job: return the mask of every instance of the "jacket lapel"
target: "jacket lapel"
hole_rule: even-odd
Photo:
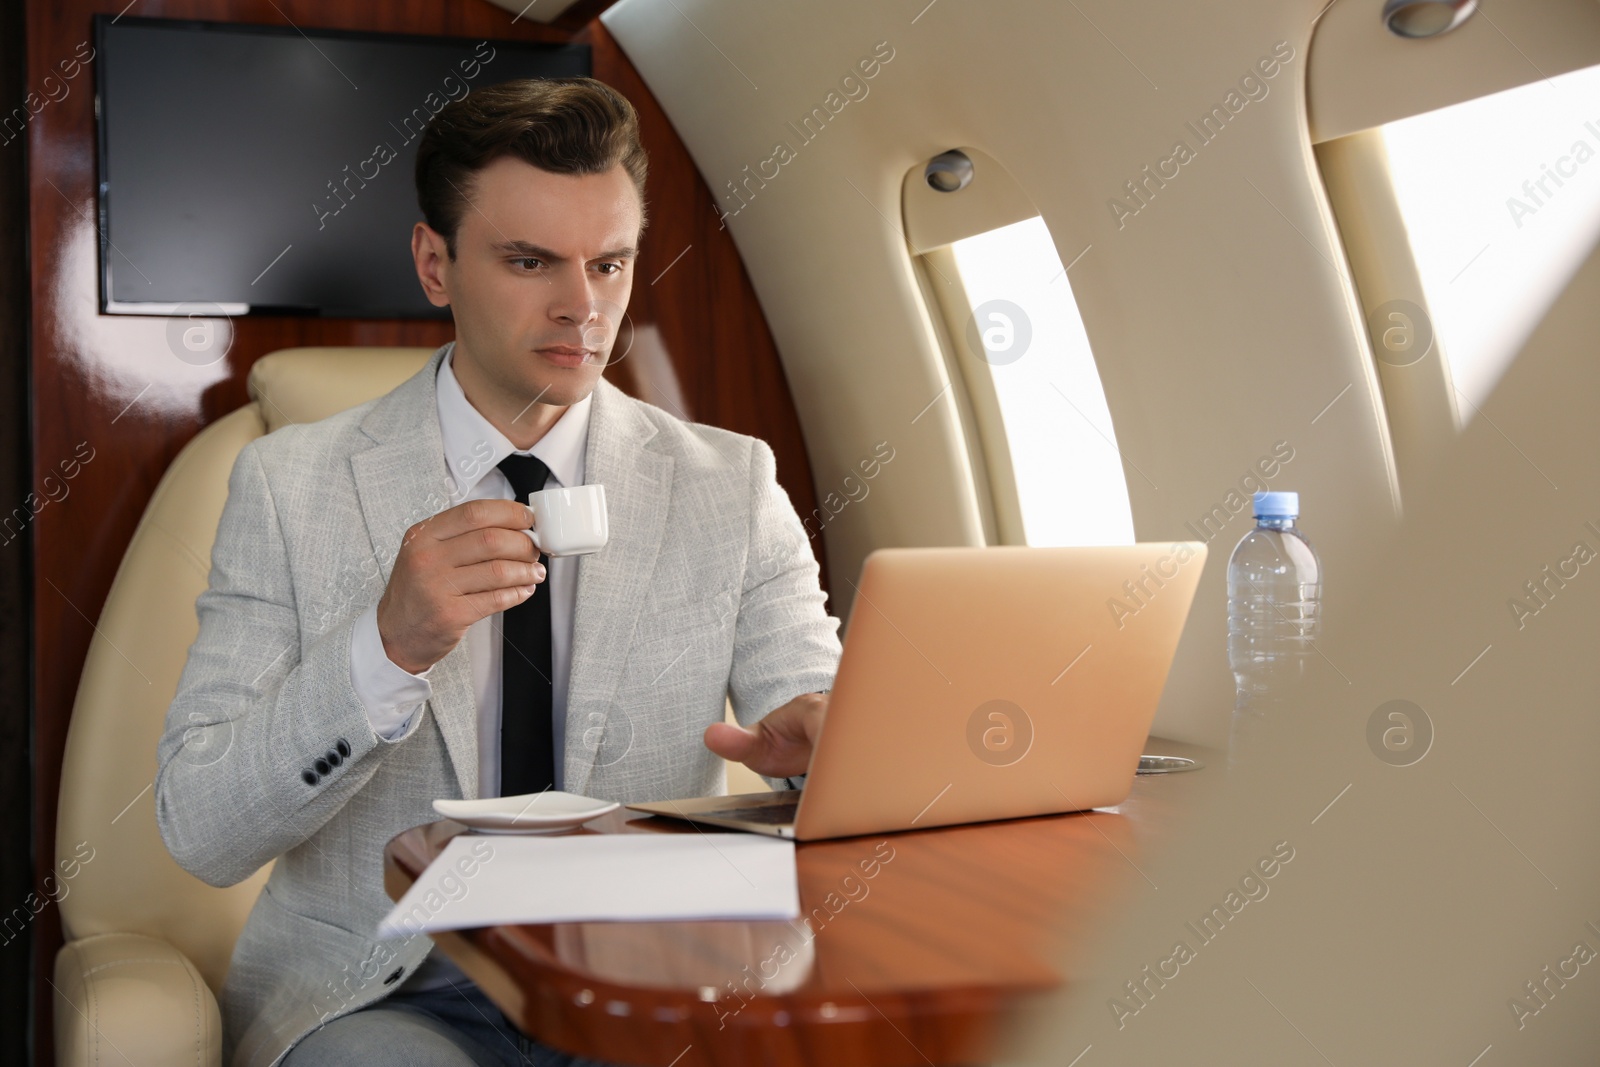
[[[450,344],[440,348],[422,370],[379,400],[361,423],[361,429],[375,444],[350,458],[361,510],[386,587],[405,532],[414,524],[452,506],[454,486],[446,465],[437,411],[436,374]],[[430,673],[432,713],[444,740],[457,782],[466,800],[478,797],[478,760],[475,706],[467,645],[463,640]]]
[[[586,445],[585,481],[605,485],[610,539],[601,551],[579,557],[566,716],[563,790],[583,795],[597,763],[607,765],[622,757],[631,741],[632,726],[624,713],[612,715],[615,694],[664,535],[674,467],[674,458],[649,450],[656,428],[627,396],[602,377],[595,388]]]

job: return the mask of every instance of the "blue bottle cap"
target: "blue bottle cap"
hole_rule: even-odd
[[[1253,513],[1256,518],[1298,518],[1298,493],[1291,491],[1274,491],[1272,492],[1256,492],[1253,496],[1254,509]]]

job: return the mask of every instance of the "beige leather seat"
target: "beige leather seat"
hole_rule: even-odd
[[[220,1064],[222,1027],[214,994],[225,976],[235,940],[270,868],[226,890],[211,887],[176,866],[158,835],[151,792],[157,742],[198,624],[194,601],[208,584],[211,549],[236,455],[248,441],[287,424],[315,421],[387,392],[418,370],[432,354],[432,348],[299,348],[272,353],[253,365],[248,384],[253,402],[208,426],[182,450],[158,485],[117,572],[88,652],[69,729],[61,778],[54,883],[67,942],[54,962],[54,1030],[58,1064]]]
[[[56,884],[66,942],[55,962],[54,1028],[58,1065],[108,1064],[219,1064],[222,1033],[216,1001],[234,943],[271,865],[226,890],[210,887],[175,865],[158,833],[151,794],[156,746],[197,626],[195,600],[208,584],[211,548],[236,455],[248,441],[285,425],[315,421],[388,392],[422,367],[433,348],[297,348],[270,353],[252,366],[248,385],[252,403],[206,427],[174,460],[149,503],[115,577],[86,659],[67,738],[59,800]],[[742,765],[728,765],[731,792],[760,791],[766,786]]]

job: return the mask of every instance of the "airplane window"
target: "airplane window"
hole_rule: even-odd
[[[1382,130],[1395,192],[1438,337],[1450,366],[1461,424],[1469,422],[1600,236],[1600,113],[1592,106],[1600,97],[1600,67],[1590,67],[1389,124]]]
[[[1133,524],[1123,465],[1104,392],[1065,269],[1042,217],[1035,217],[954,242],[951,248],[971,313],[964,337],[956,339],[963,358],[979,359],[992,379],[1010,457],[1027,544],[1039,546],[1134,543]]]

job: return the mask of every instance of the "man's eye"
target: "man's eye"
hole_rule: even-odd
[[[525,266],[529,264],[537,264],[541,263],[538,259],[530,257],[523,257],[515,260],[513,262],[518,265]]]
[[[606,276],[612,276],[616,273],[620,273],[622,269],[622,265],[617,263],[603,263],[598,266],[612,268],[612,271],[606,274]]]

